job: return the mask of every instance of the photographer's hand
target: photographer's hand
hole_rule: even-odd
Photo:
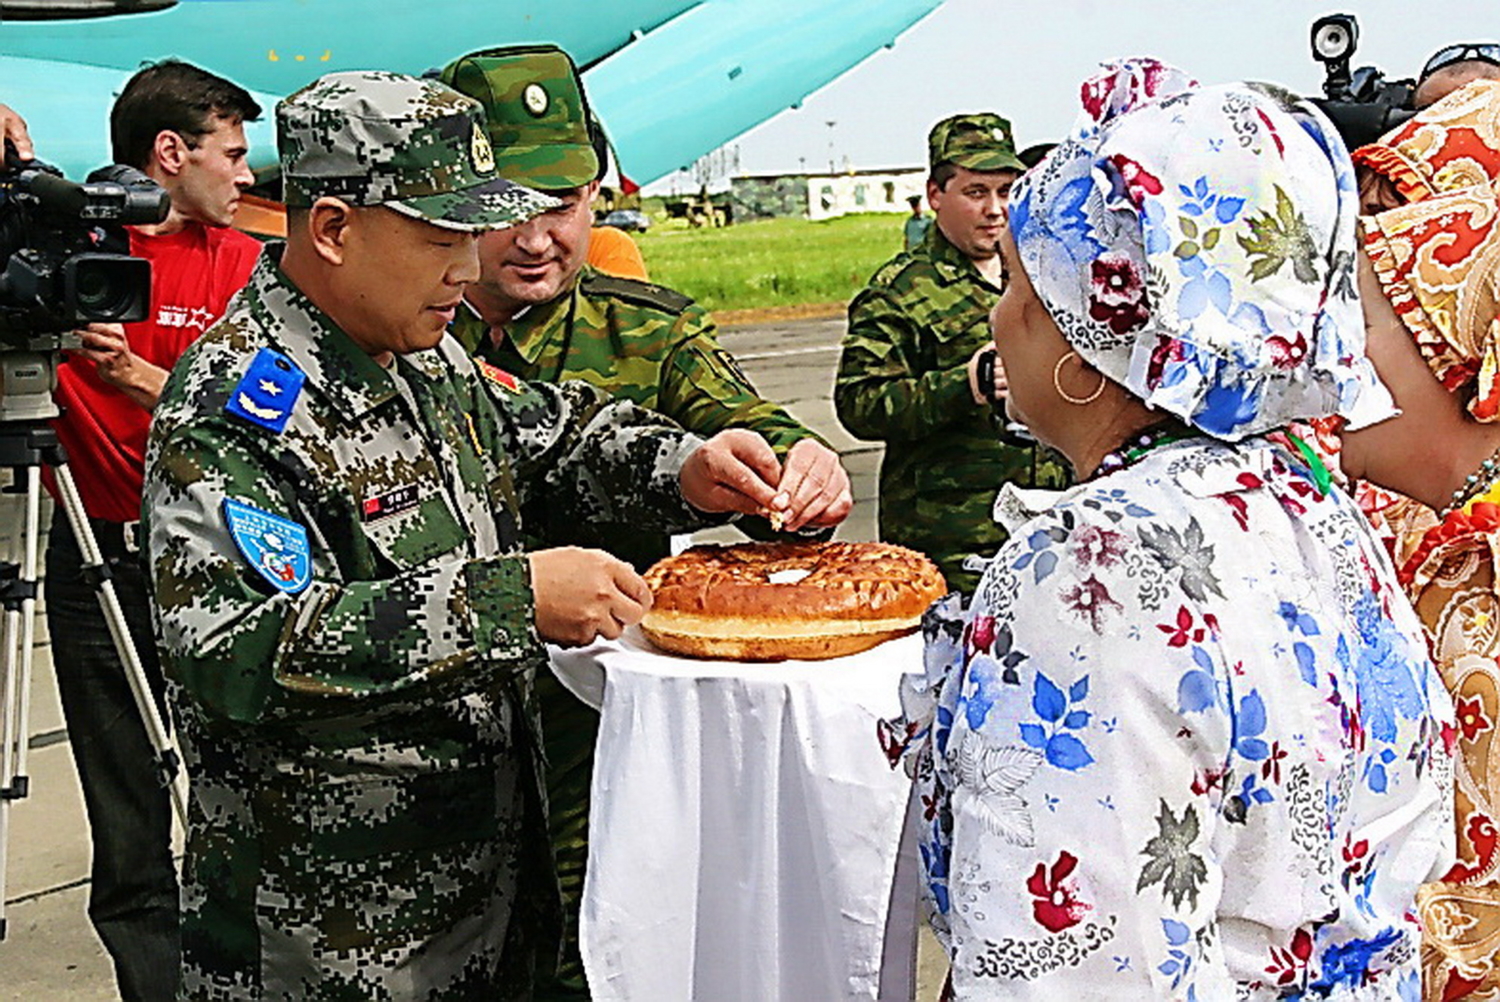
[[[119,389],[140,406],[148,410],[154,409],[166,381],[167,371],[135,355],[131,349],[122,325],[95,323],[77,332],[82,339],[83,347],[70,351],[95,363],[99,377],[105,382]]]
[[[34,150],[25,121],[21,116],[7,105],[0,104],[0,167],[5,166],[5,150],[4,141],[9,140],[14,144],[18,155],[22,160],[34,159]]]

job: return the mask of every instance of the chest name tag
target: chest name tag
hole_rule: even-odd
[[[227,412],[278,434],[284,430],[306,379],[305,374],[286,356],[269,348],[262,348],[254,357],[246,373],[232,393],[225,408]]]
[[[361,505],[361,517],[363,522],[369,522],[411,509],[419,503],[419,493],[417,485],[407,485],[378,496],[365,499]]]
[[[311,581],[310,548],[306,529],[301,524],[226,497],[223,503],[224,517],[234,543],[244,558],[263,578],[280,591],[295,594],[305,589]]]

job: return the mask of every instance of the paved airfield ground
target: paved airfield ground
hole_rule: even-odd
[[[86,919],[89,853],[83,810],[52,673],[45,619],[39,609],[30,720],[32,796],[11,806],[8,875],[5,892],[8,937],[0,945],[0,1002],[33,1002],[37,1000],[108,1000],[116,998],[110,964]],[[720,340],[737,358],[761,394],[786,404],[792,413],[838,449],[852,478],[856,507],[837,537],[852,540],[874,539],[876,482],[880,446],[848,437],[834,417],[830,393],[845,321],[838,319],[772,321],[725,327]],[[917,1002],[936,1000],[945,964],[934,942],[924,932],[920,951]],[[0,496],[0,555],[9,560],[22,521],[19,498]],[[716,539],[740,538],[732,530],[718,530],[704,536]]]

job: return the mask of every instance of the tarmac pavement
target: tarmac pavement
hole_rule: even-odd
[[[2,886],[9,935],[0,944],[0,1002],[35,1002],[117,999],[111,964],[85,916],[90,871],[87,826],[51,667],[50,648],[43,611],[39,606],[28,729],[30,796],[9,805],[8,869]],[[853,439],[837,424],[830,395],[844,320],[789,320],[723,328],[720,342],[733,353],[763,396],[780,402],[839,451],[850,474],[857,505],[837,534],[838,539],[874,540],[876,481],[881,446]],[[919,949],[917,1002],[935,1001],[947,966],[933,939],[924,932]],[[0,494],[0,559],[14,560],[22,523],[20,498]],[[731,528],[700,534],[702,539],[725,540],[742,538]],[[8,473],[0,470],[0,483],[8,482]]]

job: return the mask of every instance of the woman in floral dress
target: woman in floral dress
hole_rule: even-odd
[[[950,597],[927,616],[927,678],[902,694],[929,817],[921,842],[935,924],[952,957],[951,994],[960,999],[1417,999],[1416,887],[1452,863],[1449,799],[1451,708],[1380,542],[1303,441],[1275,431],[1293,420],[1343,413],[1355,427],[1390,416],[1390,400],[1366,363],[1354,268],[1356,200],[1351,166],[1329,124],[1292,94],[1250,85],[1199,88],[1160,63],[1131,60],[1083,85],[1084,112],[1070,137],[1016,186],[1002,248],[1010,281],[992,319],[1014,415],[1071,461],[1081,483],[1061,493],[1002,490],[996,515],[1013,533],[984,575],[968,611]]]

